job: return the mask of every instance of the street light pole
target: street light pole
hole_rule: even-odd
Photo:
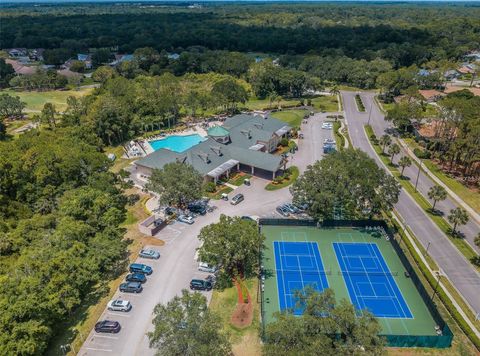
[[[422,164],[422,162],[420,158],[420,163],[418,167],[418,171],[415,184],[415,192],[417,192],[417,188],[420,172]]]
[[[428,250],[430,246],[431,242],[429,241],[427,245],[426,251],[425,254],[428,255]]]
[[[439,283],[440,278],[441,276],[440,272],[437,271],[436,273],[437,275],[437,282],[432,295],[431,301],[433,302],[434,298],[436,294]]]

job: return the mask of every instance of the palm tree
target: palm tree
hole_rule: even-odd
[[[432,186],[429,190],[427,194],[429,199],[433,199],[433,203],[432,210],[435,210],[435,206],[438,201],[440,201],[445,200],[447,196],[447,192],[446,191],[443,187],[436,185],[437,186]]]
[[[464,225],[469,221],[469,217],[467,213],[463,208],[458,207],[450,211],[450,215],[448,216],[448,220],[453,226],[452,235],[456,235],[456,229],[458,225]]]
[[[402,156],[398,163],[402,168],[401,172],[401,176],[403,177],[404,169],[407,167],[411,166],[412,162],[411,159],[407,156]]]
[[[330,90],[330,94],[335,95],[336,95],[340,94],[340,90],[339,90],[337,85],[334,85]]]
[[[383,134],[385,135],[382,135],[379,141],[379,142],[382,146],[382,155],[383,153],[384,155],[386,146],[390,145],[392,141],[390,136],[387,134]]]
[[[391,156],[391,162],[390,160],[391,165],[393,163],[393,159],[396,154],[400,153],[400,146],[399,148],[398,144],[395,143],[391,145],[388,150],[388,154]]]

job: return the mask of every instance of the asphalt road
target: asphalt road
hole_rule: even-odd
[[[391,127],[390,123],[384,120],[384,116],[378,107],[374,102],[374,93],[362,93],[361,96],[367,110],[372,109],[371,124],[378,138],[385,133],[389,128],[391,131]],[[467,224],[457,228],[464,236],[464,237],[475,250],[480,253],[480,248],[475,245],[474,240],[480,231],[480,225],[471,217]],[[431,187],[436,185],[432,179],[422,170],[421,170],[419,175],[417,189],[428,201],[428,192]],[[437,210],[446,217],[451,210],[459,206],[449,195],[446,200],[437,202],[435,208]],[[405,168],[404,175],[408,177],[413,184],[415,184],[418,173],[418,167],[412,164],[412,166]],[[394,157],[393,163],[398,163],[399,158],[408,155],[402,148],[402,152]]]
[[[436,262],[442,271],[476,312],[480,314],[480,275],[451,242],[448,238],[428,217],[410,196],[402,190],[398,202],[395,207],[405,222],[411,229],[424,248],[428,248],[428,252]],[[384,117],[375,105],[371,105],[373,93],[362,93],[367,113],[359,113],[355,101],[355,92],[341,92],[349,132],[353,145],[364,151],[382,167],[382,163],[370,145],[365,135],[364,128],[368,120],[370,107],[372,107],[370,122],[377,135],[382,134],[385,128]]]
[[[180,294],[182,289],[188,288],[191,279],[209,274],[197,271],[197,263],[194,259],[195,253],[199,245],[197,237],[202,227],[219,220],[220,213],[228,215],[254,215],[264,217],[281,217],[275,210],[276,206],[284,202],[291,201],[291,196],[288,188],[275,191],[266,191],[264,188],[267,181],[254,176],[251,186],[242,186],[229,194],[230,198],[235,194],[244,193],[245,200],[236,206],[232,206],[228,201],[211,201],[216,209],[204,216],[199,216],[193,225],[188,225],[176,222],[160,231],[156,237],[165,241],[166,245],[159,247],[153,247],[161,253],[161,257],[157,261],[138,259],[138,262],[152,266],[154,273],[148,279],[141,294],[116,293],[114,297],[129,300],[134,307],[129,313],[113,312],[105,310],[100,319],[115,320],[121,322],[122,330],[117,334],[98,334],[92,330],[87,337],[78,355],[123,355],[127,356],[138,355],[154,355],[154,350],[150,349],[146,333],[152,330],[153,311],[156,304],[160,303],[165,304],[175,296]],[[321,129],[321,124],[325,119],[326,114],[318,114],[308,120],[302,128],[305,138],[299,141],[299,150],[291,157],[288,166],[295,165],[302,171],[311,163],[323,157],[323,140],[327,138],[333,138],[333,131]],[[143,184],[142,180],[134,179],[137,184]],[[205,293],[208,299],[212,293]]]

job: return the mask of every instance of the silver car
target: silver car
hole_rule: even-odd
[[[107,308],[110,311],[114,311],[129,312],[132,308],[132,306],[130,302],[125,300],[117,299],[113,299],[115,300],[112,300],[108,303]]]
[[[177,220],[180,222],[186,223],[192,225],[195,221],[191,216],[183,214],[183,215],[178,216]]]
[[[148,259],[159,259],[160,257],[160,253],[157,251],[153,249],[142,249],[139,254],[140,257]]]

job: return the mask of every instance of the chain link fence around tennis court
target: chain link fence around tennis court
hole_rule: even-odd
[[[422,299],[432,316],[437,326],[437,335],[398,335],[388,334],[382,335],[386,340],[389,347],[417,347],[440,348],[446,348],[450,347],[453,339],[453,334],[449,327],[440,314],[433,300],[435,293],[430,296],[423,284],[401,248],[398,241],[394,237],[393,232],[389,227],[385,221],[373,220],[337,220],[318,222],[313,220],[287,219],[273,219],[263,218],[259,220],[259,230],[262,225],[277,226],[289,226],[293,227],[298,226],[324,228],[349,227],[364,228],[368,231],[379,227],[387,235],[392,246],[417,289]],[[261,304],[262,332],[264,329],[264,322],[265,318],[264,314],[263,297],[264,292],[263,287],[263,280],[261,280]]]

